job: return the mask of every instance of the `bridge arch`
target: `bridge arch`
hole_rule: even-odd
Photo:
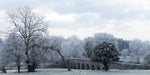
[[[72,60],[68,60],[68,62],[70,66],[70,68],[75,69],[89,70],[98,70],[102,69],[103,65],[101,63],[93,62],[89,60],[85,59],[70,59]]]
[[[74,65],[74,69],[76,69],[76,63],[72,64]]]
[[[70,68],[73,68],[72,63],[71,61],[69,64]]]
[[[91,70],[95,70],[96,68],[94,64],[93,65],[92,63]]]
[[[85,66],[83,62],[81,65],[81,69],[85,69]]]
[[[86,64],[86,69],[89,70],[90,68],[89,64]]]
[[[97,70],[100,70],[101,69],[98,65],[97,68]]]
[[[80,63],[77,63],[77,69],[80,69]]]

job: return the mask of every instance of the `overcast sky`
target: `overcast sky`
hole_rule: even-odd
[[[29,6],[39,13],[44,15],[49,23],[49,29],[50,35],[61,35],[65,37],[68,37],[72,35],[76,35],[80,38],[82,39],[89,36],[93,36],[96,33],[104,32],[112,34],[116,37],[125,39],[129,40],[134,39],[149,40],[150,42],[150,0],[0,0],[0,29],[3,30],[7,30],[6,25],[6,20],[7,18],[5,12],[6,11],[20,7],[27,6]]]

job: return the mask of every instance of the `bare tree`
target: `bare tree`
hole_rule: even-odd
[[[8,14],[9,19],[10,23],[14,26],[14,28],[20,35],[24,43],[25,47],[26,63],[28,68],[28,72],[34,72],[35,70],[34,66],[33,64],[35,63],[30,62],[30,57],[29,53],[32,47],[31,48],[31,44],[33,40],[33,38],[37,37],[38,39],[39,34],[44,34],[47,29],[46,29],[47,27],[45,26],[47,26],[44,20],[44,17],[37,14],[30,8],[28,7],[22,7],[24,8],[20,8],[13,10],[9,11]]]
[[[50,42],[51,46],[50,44],[50,49],[57,52],[60,56],[64,64],[68,70],[68,71],[72,71],[71,70],[64,57],[61,51],[62,49],[61,50],[61,45],[64,40],[64,38],[62,37],[52,37],[50,38]]]
[[[3,42],[1,38],[0,39],[0,71],[3,73],[7,73],[7,72],[5,68],[5,67],[7,63],[5,62],[8,60],[4,60],[3,57],[4,54],[2,50],[1,51],[3,43]]]
[[[60,49],[54,46],[52,46],[49,48],[57,52],[61,57],[64,64],[68,70],[68,71],[72,71],[71,70],[64,57],[60,51]]]
[[[47,37],[49,38],[45,39],[45,45],[47,41],[47,45],[43,46],[43,49],[47,49],[49,52],[49,50],[56,51],[60,56],[65,66],[68,70],[68,71],[72,71],[71,70],[64,57],[61,51],[62,49],[61,50],[61,45],[64,40],[64,38],[62,37],[57,37],[53,36],[51,37]]]
[[[3,67],[8,66],[15,66],[11,64],[13,63],[17,66],[18,70],[18,73],[20,73],[21,62],[23,62],[24,56],[24,49],[23,51],[24,48],[22,44],[21,38],[17,36],[19,35],[16,33],[10,33],[8,37],[9,38],[5,40],[2,46],[4,47],[2,47],[2,51],[3,55],[2,53],[2,59],[0,60],[4,63],[3,64],[2,63]]]

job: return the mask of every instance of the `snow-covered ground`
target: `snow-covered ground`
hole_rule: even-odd
[[[37,72],[31,73],[26,73],[24,70],[24,73],[19,73],[19,74],[14,72],[17,72],[13,70],[9,70],[7,74],[0,73],[0,75],[149,75],[150,74],[150,70],[111,70],[107,72],[100,70],[99,71],[97,70],[98,71],[92,70],[74,70],[74,69],[71,71],[70,72],[65,69],[38,69]]]

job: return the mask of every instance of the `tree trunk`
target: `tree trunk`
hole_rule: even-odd
[[[58,49],[57,53],[58,52],[62,59],[64,63],[64,64],[68,70],[68,71],[72,71],[71,70],[67,63],[66,64],[66,59],[65,61],[64,57]]]
[[[31,62],[30,63],[28,52],[29,48],[28,44],[29,46],[29,43],[26,43],[26,51],[25,55],[27,56],[26,65],[27,63],[28,72],[35,72],[35,68],[32,68],[34,67],[30,64]]]
[[[35,72],[36,66],[37,68],[37,63],[35,62],[33,62],[32,65],[28,65],[28,72]]]
[[[18,73],[20,73],[20,65],[18,65]]]
[[[2,71],[1,69],[2,73],[7,73],[5,68],[6,67],[2,66]]]
[[[106,71],[110,70],[109,69],[108,63],[103,63],[104,66],[104,70]]]
[[[28,72],[35,72],[35,68],[32,67],[34,66],[28,65]]]
[[[17,58],[17,62],[16,60],[17,65],[18,73],[20,73],[20,60],[18,56]]]

